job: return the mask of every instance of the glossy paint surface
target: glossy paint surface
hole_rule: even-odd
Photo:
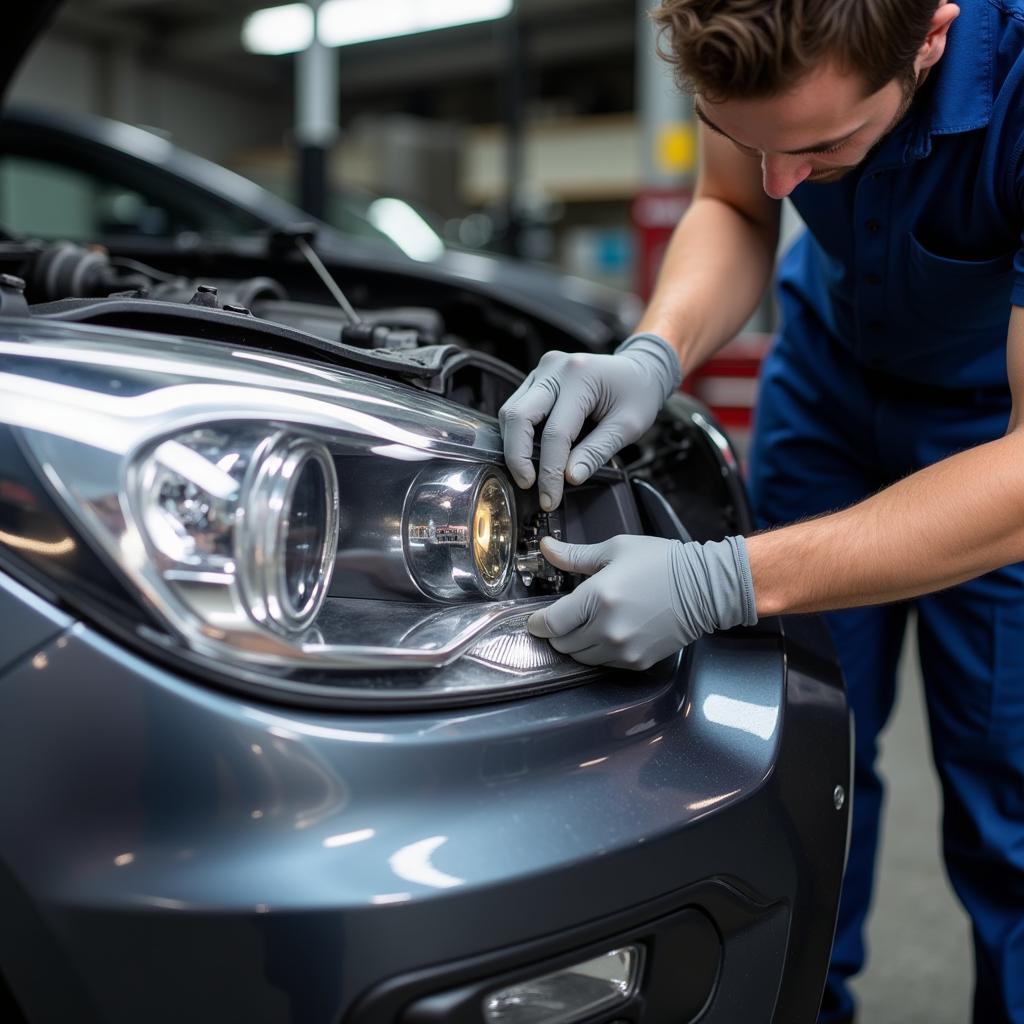
[[[276,909],[373,905],[430,899],[452,889],[469,890],[636,844],[668,827],[678,827],[755,791],[768,773],[778,732],[781,673],[778,650],[732,651],[708,644],[695,654],[697,674],[689,696],[678,686],[606,684],[488,709],[435,716],[310,716],[237,702],[152,670],[78,625],[9,674],[3,685],[4,718],[19,717],[32,728],[4,737],[6,756],[24,758],[37,789],[29,807],[8,793],[30,835],[49,838],[33,855],[29,869],[46,873],[70,859],[86,870],[62,878],[62,899],[114,906],[210,906],[253,910],[272,895]],[[57,790],[38,800],[48,783],[64,789],[67,760],[101,768],[95,777],[77,773],[74,801],[63,803]],[[85,813],[94,821],[90,835],[82,835],[74,824]],[[119,801],[109,804],[100,794],[115,779]],[[554,806],[566,813],[559,823],[547,818]],[[165,780],[155,793],[146,787],[153,778]]]
[[[306,1006],[309,1020],[331,1020],[362,991],[401,971],[534,938],[635,906],[708,876],[739,878],[769,902],[793,882],[791,852],[775,833],[785,822],[760,795],[778,762],[787,714],[783,648],[778,632],[716,638],[698,643],[673,679],[614,676],[570,691],[473,710],[404,715],[299,713],[212,693],[199,684],[160,672],[79,624],[27,655],[0,680],[0,771],[25,783],[0,790],[0,848],[7,899],[13,888],[28,896],[18,928],[43,933],[58,951],[28,982],[16,963],[5,967],[13,984],[46,1021],[66,970],[81,978],[96,1020],[171,1020],[189,1009],[193,1019],[214,1020],[218,1008],[246,1006],[247,1020],[278,1021]],[[737,834],[731,844],[698,829],[760,805],[755,816],[766,828],[753,870],[748,836]],[[824,725],[839,748],[847,725],[842,695],[832,683],[810,678],[799,697],[830,709]],[[831,809],[832,777],[806,785],[837,843],[845,837],[845,816]],[[224,972],[221,994],[196,1017],[194,1002],[210,983],[213,962]],[[124,985],[125,971],[149,978],[144,991]],[[0,623],[20,593],[3,590]],[[844,779],[841,750],[835,779]]]

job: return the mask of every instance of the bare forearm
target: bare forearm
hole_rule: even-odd
[[[748,548],[759,615],[817,611],[896,601],[941,589],[1024,558],[1024,432],[1019,431],[926,468],[857,505],[837,513],[748,538]]]
[[[755,223],[726,202],[707,196],[698,196],[676,229],[667,252],[654,295],[637,330],[658,333],[677,349],[685,376],[712,355],[719,347],[736,335],[756,309],[768,285],[773,266],[777,227]]]

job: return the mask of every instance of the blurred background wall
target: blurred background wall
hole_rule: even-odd
[[[337,49],[339,134],[330,156],[330,182],[356,196],[390,195],[406,199],[451,243],[509,250],[623,287],[633,287],[635,268],[631,204],[645,186],[643,110],[639,108],[643,68],[636,51],[647,44],[637,5],[627,0],[519,0],[514,43],[503,23],[475,25]],[[234,168],[290,198],[297,198],[292,126],[295,98],[295,56],[259,56],[244,51],[239,28],[256,4],[229,0],[214,5],[191,0],[69,0],[17,79],[11,94],[16,101],[111,117],[165,133],[174,143]],[[518,104],[522,172],[514,183],[508,182],[509,107]],[[693,163],[692,138],[676,138],[672,172],[681,187],[690,184]],[[516,225],[509,226],[509,189],[514,192]]]

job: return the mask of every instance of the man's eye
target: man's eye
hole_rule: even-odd
[[[760,158],[762,155],[760,151],[752,147],[746,146],[734,140],[730,140],[736,148],[746,155]]]
[[[818,151],[818,155],[827,155],[835,153],[844,148],[849,144],[848,140],[827,149]]]

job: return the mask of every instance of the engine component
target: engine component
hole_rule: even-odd
[[[153,285],[149,296],[154,299],[213,308],[233,306],[251,309],[258,303],[285,300],[288,296],[283,286],[273,278],[261,276],[236,280],[204,277],[201,284],[189,278],[171,278]]]
[[[260,276],[241,279],[205,279],[201,284],[190,278],[167,273],[133,259],[113,258],[101,247],[88,248],[68,241],[44,245],[22,256],[28,301],[42,303],[78,298],[146,298],[210,308],[230,305],[250,309],[258,302],[284,302],[288,296],[283,286],[272,278]]]
[[[152,280],[138,271],[114,267],[106,250],[97,247],[89,248],[70,242],[59,242],[45,247],[28,263],[25,273],[29,298],[36,303],[73,297],[105,296],[117,291],[138,290],[147,291]]]
[[[191,298],[187,302],[191,305],[202,306],[206,308],[217,308],[219,304],[217,300],[218,290],[216,286],[205,284],[199,284]]]
[[[0,315],[7,316],[27,316],[29,313],[24,294],[26,283],[24,279],[10,274],[0,274]]]
[[[361,323],[343,325],[340,336],[344,343],[366,348],[380,348],[406,350],[415,349],[421,344],[421,338],[415,329],[392,328],[381,324],[376,325],[360,322]]]

